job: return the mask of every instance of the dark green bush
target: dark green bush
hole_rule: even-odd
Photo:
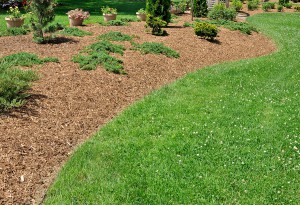
[[[285,6],[285,4],[289,3],[289,0],[279,0],[278,3],[280,5]]]
[[[284,6],[289,9],[292,8],[292,3],[286,3]]]
[[[166,22],[166,26],[171,20],[171,12],[170,14],[171,1],[169,0],[146,0],[146,10],[147,14],[148,14],[154,18],[159,18],[163,21]]]
[[[147,27],[153,28],[152,29],[151,33],[154,35],[161,36],[167,35],[167,32],[164,30],[162,30],[162,26],[163,27],[167,26],[167,22],[163,21],[161,18],[152,16],[153,15],[147,15],[146,24],[147,22]]]
[[[254,10],[258,9],[259,4],[259,0],[248,0],[247,5],[248,10]]]
[[[127,23],[123,21],[119,20],[113,20],[105,22],[100,22],[101,25],[106,26],[123,26],[127,25]]]
[[[196,17],[206,17],[208,13],[208,8],[206,0],[194,0],[194,6],[193,15]]]
[[[217,36],[218,32],[217,26],[204,22],[196,22],[194,25],[194,30],[196,35],[206,39],[210,39],[212,40]]]
[[[266,2],[262,4],[262,7],[263,11],[267,11],[266,12],[270,10],[271,8],[272,10],[272,4],[271,6],[270,2]]]
[[[225,4],[221,3],[219,3],[215,5],[214,6],[208,14],[208,18],[211,19],[217,20],[221,19],[226,20],[234,20],[237,14],[237,12],[232,8],[226,8]]]
[[[243,33],[246,34],[250,35],[253,31],[256,32],[257,32],[257,29],[248,23],[246,22],[238,22],[223,20],[209,20],[208,23],[227,28],[231,30],[238,30]]]
[[[149,42],[144,42],[146,43],[138,44],[133,44],[133,50],[137,50],[143,53],[144,54],[152,53],[155,54],[162,54],[168,57],[170,57],[179,58],[180,56],[178,52],[168,47],[167,47],[161,43]]]
[[[60,30],[64,29],[64,26],[62,24],[58,23],[53,23],[55,24],[50,24],[46,26],[43,30],[43,32],[48,33],[53,33]]]
[[[33,38],[34,42],[38,43],[42,43],[45,41],[44,37],[43,28],[45,28],[47,24],[53,21],[55,16],[54,10],[53,5],[54,7],[54,3],[53,0],[31,0],[29,8],[32,14],[30,19],[32,28],[34,33]]]

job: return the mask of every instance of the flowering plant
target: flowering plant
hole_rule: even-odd
[[[106,7],[102,7],[101,10],[103,14],[117,14],[117,9],[115,8],[111,8],[107,6]]]
[[[16,6],[14,7],[9,7],[9,10],[6,12],[10,15],[8,17],[12,19],[17,18],[22,18],[23,16],[24,15],[20,13],[22,12],[20,12],[18,7]]]
[[[89,12],[85,11],[84,11],[81,9],[74,9],[76,10],[71,10],[66,13],[69,17],[70,18],[75,19],[79,19],[83,20],[89,18],[90,16]]]

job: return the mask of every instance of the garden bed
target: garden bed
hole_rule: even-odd
[[[275,51],[275,46],[268,38],[257,33],[250,35],[243,34],[238,31],[230,31],[222,28],[216,41],[212,42],[197,38],[194,34],[192,28],[182,28],[183,22],[190,20],[190,16],[183,16],[165,30],[170,34],[166,37],[157,37],[144,33],[144,22],[131,23],[130,26],[114,27],[107,27],[94,24],[81,28],[93,32],[93,36],[77,37],[62,37],[49,44],[39,45],[32,43],[32,36],[2,37],[0,43],[0,57],[23,51],[37,54],[41,57],[58,57],[61,63],[49,63],[40,67],[36,67],[40,76],[40,80],[36,81],[30,91],[31,96],[25,106],[0,116],[0,204],[34,204],[41,200],[45,192],[58,170],[78,145],[82,143],[103,125],[135,101],[141,98],[152,91],[202,67],[222,62],[255,57],[268,54]],[[132,46],[128,42],[122,43],[127,49],[123,56],[117,56],[124,61],[124,69],[128,75],[121,75],[110,73],[99,67],[93,71],[80,71],[78,64],[71,62],[72,57],[89,44],[96,42],[96,36],[114,30],[139,37],[134,39],[136,43],[149,42],[161,42],[180,53],[180,58],[171,58],[161,55],[148,54],[144,55],[139,52],[128,49]]]

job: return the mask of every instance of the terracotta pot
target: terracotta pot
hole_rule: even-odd
[[[138,19],[140,19],[142,21],[146,21],[146,14],[142,13],[138,13],[138,11],[136,14]]]
[[[103,14],[104,18],[104,21],[107,21],[116,20],[117,14]]]
[[[6,21],[7,28],[20,27],[24,24],[24,19],[22,18],[13,18],[5,17],[5,21]]]
[[[80,19],[70,18],[69,16],[69,22],[71,27],[74,26],[82,26],[82,24],[84,19]]]

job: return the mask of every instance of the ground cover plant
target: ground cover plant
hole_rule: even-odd
[[[86,47],[81,53],[73,57],[73,62],[78,63],[79,63],[80,69],[85,70],[93,70],[97,68],[97,66],[101,64],[106,70],[114,73],[121,74],[125,74],[122,63],[122,60],[115,58],[117,57],[110,56],[110,53],[117,53],[123,55],[123,51],[126,49],[121,45],[119,45],[113,44],[107,41],[102,40],[91,45]]]
[[[133,50],[137,50],[144,54],[150,54],[148,53],[158,54],[162,54],[168,57],[179,58],[180,56],[180,54],[176,51],[168,47],[161,43],[151,42],[145,42],[141,44],[139,44],[133,43]]]
[[[59,34],[60,34],[68,36],[76,36],[80,37],[93,35],[92,34],[92,32],[82,30],[78,28],[74,27],[66,27],[66,28],[59,32]]]
[[[48,58],[40,59],[37,55],[23,52],[14,54],[0,58],[0,112],[9,109],[13,107],[17,107],[23,105],[25,101],[25,98],[29,96],[26,92],[30,87],[30,83],[38,78],[35,72],[31,70],[26,70],[18,68],[20,66],[26,67],[30,67],[37,64],[41,64],[49,62],[58,62],[58,58]]]
[[[279,50],[272,55],[213,66],[188,75],[183,79],[152,94],[128,109],[104,127],[91,139],[81,146],[62,169],[56,181],[49,190],[45,204],[174,204],[296,204],[300,201],[299,154],[299,123],[300,73],[298,68],[300,51],[300,39],[292,37],[297,35],[300,25],[295,19],[300,18],[299,14],[289,14],[276,13],[252,16],[247,20],[276,41]]]
[[[120,32],[110,31],[110,32],[103,34],[97,37],[97,39],[100,39],[110,41],[131,41],[133,38],[134,37],[126,34],[124,34]]]

